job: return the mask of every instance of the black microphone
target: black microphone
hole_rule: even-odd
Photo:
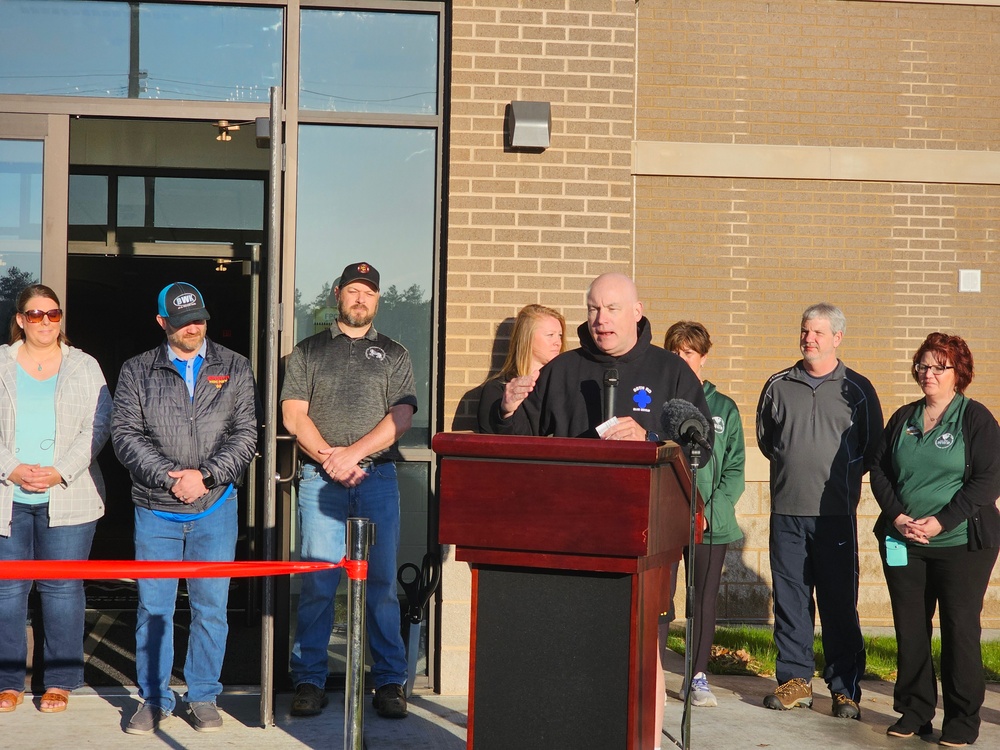
[[[664,404],[661,419],[666,435],[680,445],[695,443],[710,454],[713,448],[705,437],[708,433],[709,425],[703,413],[692,403],[683,399],[671,399]]]
[[[603,395],[603,416],[602,423],[614,417],[615,393],[619,378],[618,371],[616,368],[610,368],[605,371],[603,381],[604,388]]]

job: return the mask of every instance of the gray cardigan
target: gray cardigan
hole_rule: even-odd
[[[100,366],[94,358],[79,349],[61,344],[62,358],[56,388],[56,428],[53,465],[63,478],[63,482],[50,488],[49,513],[49,526],[68,526],[92,521],[104,516],[105,484],[95,459],[109,437],[112,411],[112,399]],[[8,476],[21,464],[14,452],[16,404],[17,354],[23,342],[0,346],[0,536],[10,536],[14,487]]]

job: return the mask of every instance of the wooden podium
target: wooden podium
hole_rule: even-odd
[[[471,656],[467,747],[471,750],[645,750],[658,744],[654,715],[656,690],[658,615],[669,607],[669,569],[688,542],[691,483],[686,457],[675,444],[441,433],[433,438],[433,449],[439,456],[440,543],[456,545],[455,559],[470,563],[472,574]]]

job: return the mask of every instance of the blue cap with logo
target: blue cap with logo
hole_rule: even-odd
[[[158,297],[158,314],[176,329],[198,320],[209,320],[210,316],[205,307],[203,296],[198,289],[188,282],[174,282],[163,288]]]

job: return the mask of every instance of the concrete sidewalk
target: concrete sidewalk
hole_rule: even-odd
[[[37,712],[38,697],[28,699],[15,712],[0,715],[0,741],[3,747],[92,748],[107,750],[152,748],[204,750],[266,748],[270,750],[335,750],[344,746],[344,693],[330,693],[330,704],[321,716],[293,719],[289,714],[291,694],[278,695],[275,702],[275,726],[265,729],[258,726],[259,695],[231,690],[218,699],[226,724],[220,733],[197,734],[182,716],[172,717],[157,734],[145,737],[126,735],[122,728],[138,704],[132,691],[117,690],[77,690],[65,713],[50,715]],[[762,707],[763,697],[775,688],[773,679],[747,676],[712,676],[710,682],[720,704],[717,708],[692,708],[690,745],[691,749],[768,748],[772,750],[836,750],[861,747],[898,749],[935,747],[940,734],[941,709],[936,716],[935,733],[928,738],[897,739],[885,736],[885,729],[897,719],[892,709],[892,683],[863,682],[862,721],[835,719],[830,713],[830,699],[822,680],[814,680],[815,704],[812,710],[773,711]],[[367,750],[465,750],[468,697],[415,694],[410,702],[410,716],[403,720],[380,719],[366,700],[364,737]],[[677,698],[683,671],[682,657],[669,651],[665,664],[668,695],[665,709],[663,749],[681,742],[682,704]],[[990,684],[982,714],[983,724],[977,748],[1000,748],[1000,685]]]
[[[690,748],[768,748],[772,750],[803,750],[807,748],[834,750],[863,747],[896,749],[936,747],[940,735],[942,712],[940,701],[934,724],[934,733],[926,738],[901,739],[887,736],[884,731],[899,718],[892,708],[892,682],[862,681],[861,721],[838,719],[831,715],[831,697],[822,678],[813,679],[814,705],[811,710],[802,708],[785,711],[768,710],[762,706],[763,698],[776,687],[774,679],[749,676],[709,675],[710,684],[720,706],[712,708],[691,708]],[[671,747],[671,737],[680,743],[683,708],[678,696],[683,674],[683,658],[672,651],[664,662],[668,698],[665,707],[663,748]],[[976,748],[1000,748],[1000,685],[988,683],[985,703],[981,713],[983,722]]]

